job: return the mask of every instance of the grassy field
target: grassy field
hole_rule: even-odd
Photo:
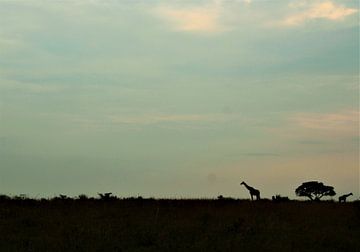
[[[19,200],[1,199],[0,204],[0,251],[166,251],[360,251],[360,202],[341,204],[333,202],[305,202],[293,201],[276,203],[267,200],[256,202],[244,200],[162,200],[140,199],[104,200],[85,199],[81,200],[64,199],[48,200]]]

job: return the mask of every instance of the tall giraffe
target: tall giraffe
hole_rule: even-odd
[[[337,199],[339,199],[339,202],[346,202],[346,198],[354,194],[350,193],[347,193],[349,194],[345,194],[341,196]]]
[[[240,185],[244,185],[249,192],[252,200],[253,200],[253,196],[257,197],[256,198],[256,200],[260,200],[260,191],[250,186],[249,186],[243,181],[244,182],[240,183]]]

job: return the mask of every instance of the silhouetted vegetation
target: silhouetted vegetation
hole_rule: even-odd
[[[236,199],[229,197],[225,197],[222,195],[220,195],[216,198],[220,201],[232,201],[236,200]]]
[[[79,200],[84,200],[82,201],[87,200],[89,199],[87,195],[83,194],[80,194],[78,197]]]
[[[101,200],[107,201],[111,200],[115,200],[117,197],[112,195],[112,193],[110,192],[108,193],[98,193],[99,196]]]
[[[277,196],[272,196],[272,201],[277,202],[284,202],[289,201],[289,198],[288,197],[284,197],[280,195],[275,195]]]
[[[67,251],[193,251],[356,251],[360,246],[360,206],[359,201],[340,204],[336,202],[324,201],[317,203],[291,200],[286,202],[277,201],[276,203],[266,199],[253,202],[220,196],[213,200],[199,200],[195,199],[183,200],[159,199],[138,197],[104,199],[88,197],[57,197],[50,199],[33,199],[0,195],[0,251],[50,251],[54,252]],[[105,197],[116,197],[111,195]]]
[[[311,200],[319,201],[323,196],[335,196],[336,194],[334,190],[334,187],[330,186],[327,186],[320,182],[316,181],[308,181],[310,182],[305,182],[300,185],[295,191],[296,195],[300,197],[306,197],[310,199]]]
[[[60,194],[59,197],[61,199],[67,199],[69,197],[66,195]]]

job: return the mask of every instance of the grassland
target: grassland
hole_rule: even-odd
[[[276,203],[266,200],[255,202],[244,200],[176,200],[130,199],[97,200],[91,199],[74,200],[70,199],[36,200],[22,199],[1,199],[0,204],[0,251],[102,251],[360,251],[360,202],[341,204],[333,202],[305,202],[293,201]]]

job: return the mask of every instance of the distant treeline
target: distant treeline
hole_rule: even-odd
[[[250,199],[235,198],[231,197],[227,197],[220,195],[215,198],[165,198],[145,197],[139,196],[123,197],[119,197],[110,193],[99,193],[97,197],[88,196],[84,194],[72,197],[65,195],[61,194],[57,196],[45,198],[33,198],[23,194],[12,196],[0,194],[0,202],[10,201],[33,202],[49,202],[62,201],[66,202],[73,201],[205,201],[219,201],[223,202],[226,201],[231,202],[250,201]],[[284,197],[280,195],[275,195],[270,199],[264,198],[259,201],[286,202],[290,201],[303,202],[311,202],[307,201],[290,199],[288,197]],[[335,202],[334,198],[328,200],[324,200],[324,202]],[[354,201],[359,201],[358,199]]]

